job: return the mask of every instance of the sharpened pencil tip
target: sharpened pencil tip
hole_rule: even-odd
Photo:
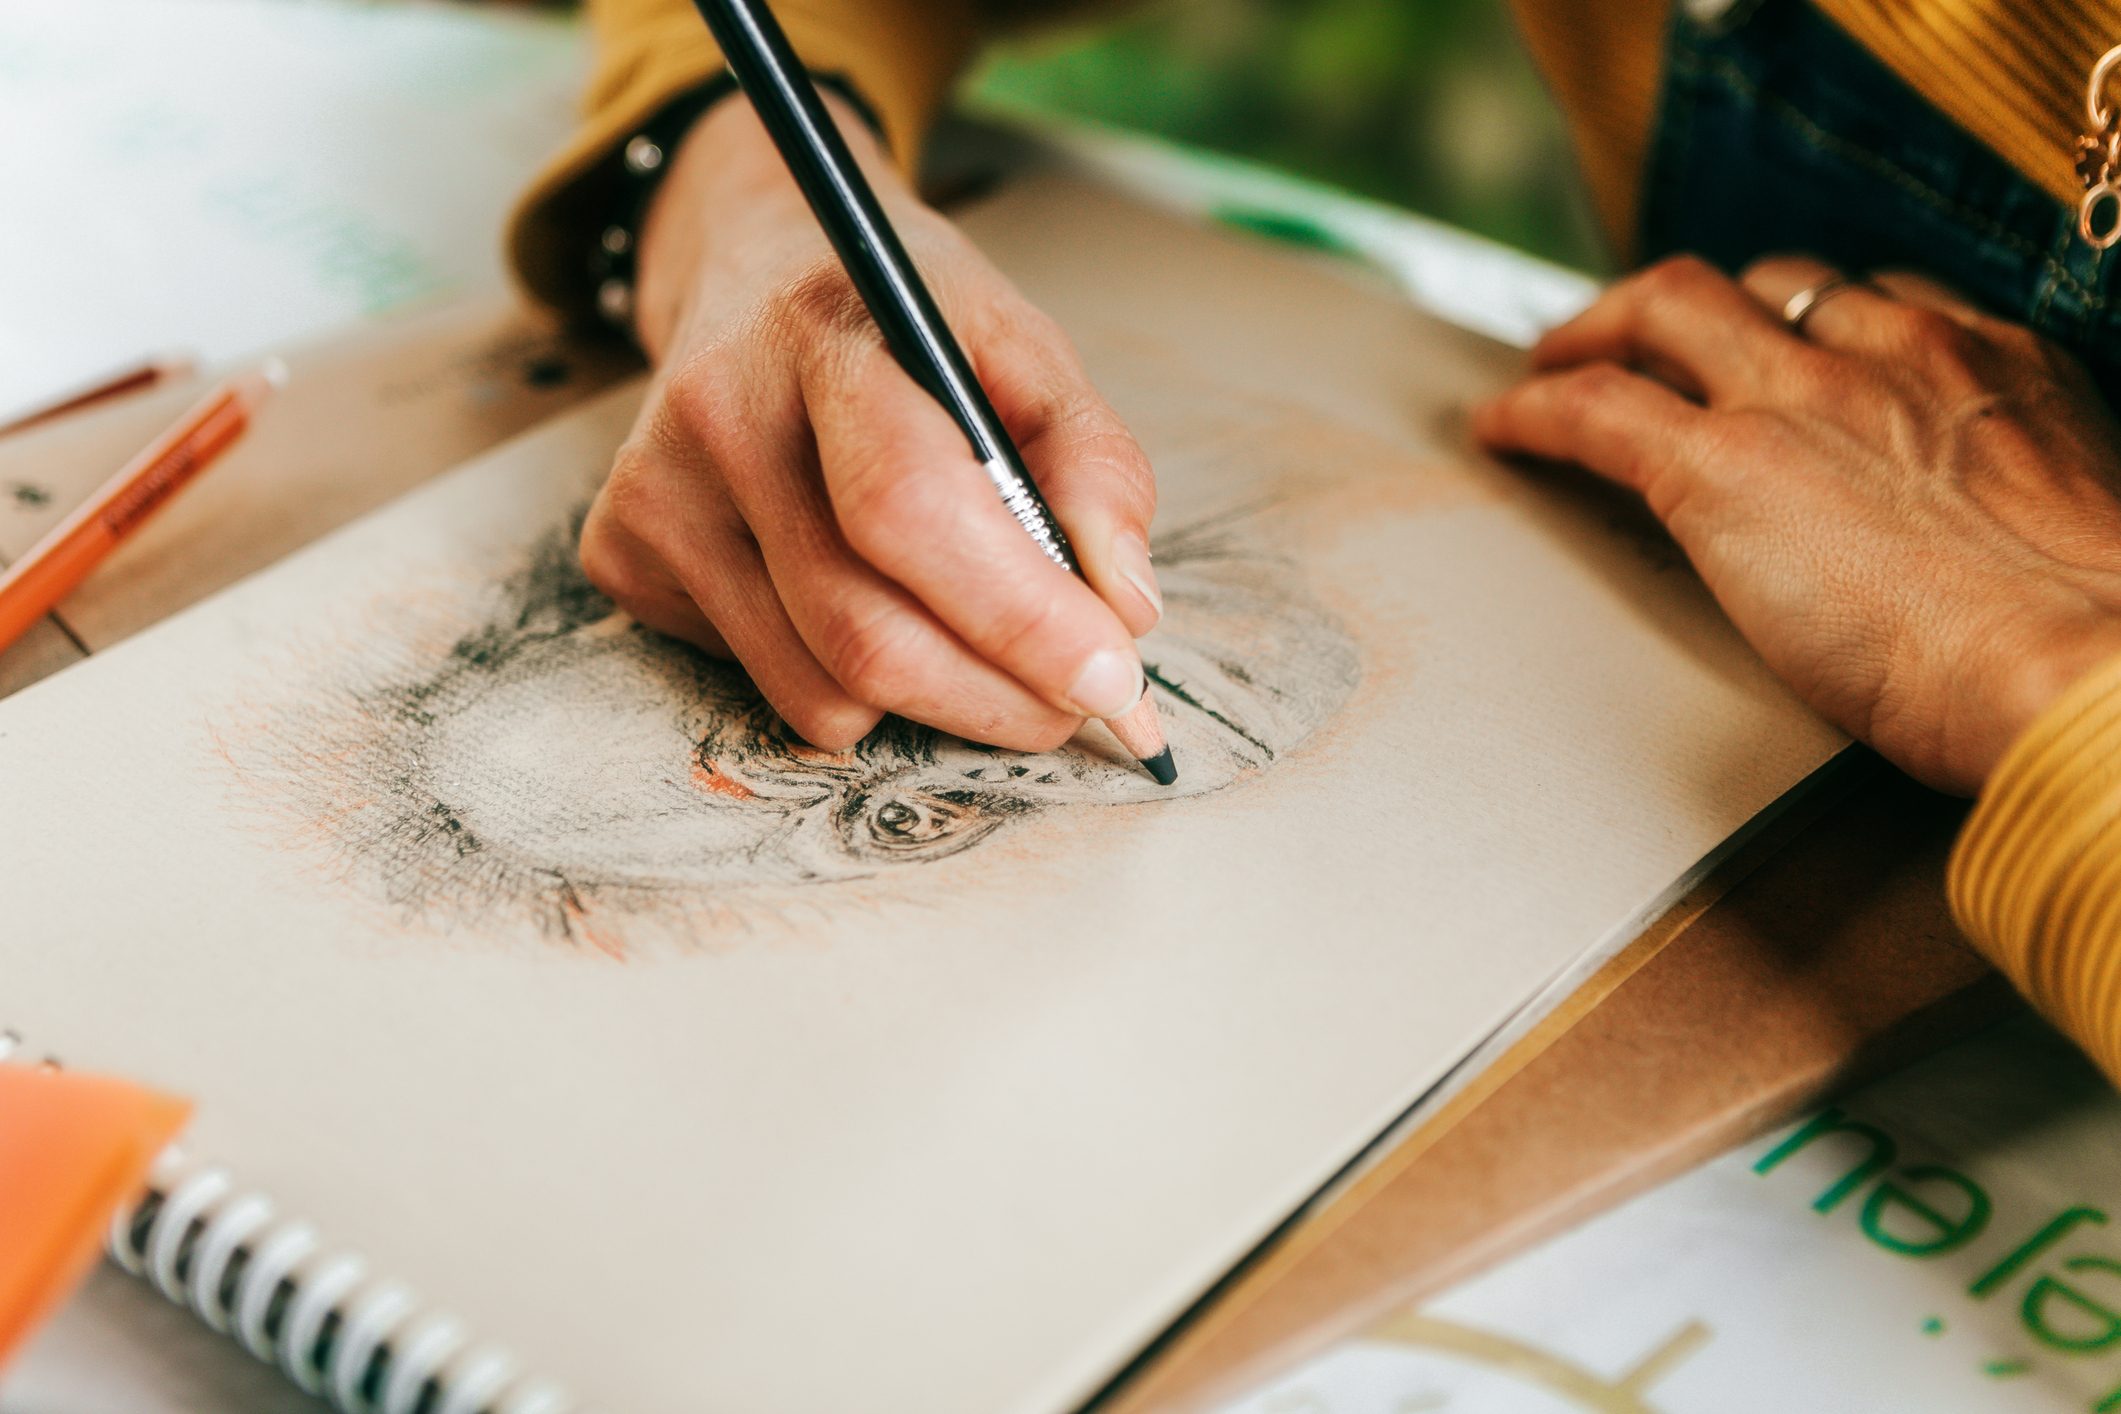
[[[1145,692],[1132,709],[1118,717],[1107,719],[1107,725],[1129,756],[1162,785],[1175,783],[1177,773],[1172,753],[1162,729],[1155,701]]]
[[[1160,785],[1169,786],[1175,784],[1178,775],[1172,751],[1167,745],[1162,751],[1139,762]]]

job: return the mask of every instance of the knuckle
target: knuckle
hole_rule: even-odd
[[[1666,526],[1722,499],[1732,481],[1765,460],[1766,452],[1782,436],[1784,425],[1779,417],[1766,411],[1742,410],[1720,415],[1699,427],[1685,445],[1667,449],[1667,455],[1641,457],[1639,482],[1645,502],[1656,517]]]
[[[863,453],[845,457],[828,475],[833,509],[841,534],[859,557],[880,568],[901,562],[910,546],[950,532],[948,501],[933,494],[934,479],[886,453]]]
[[[2017,361],[2044,365],[2054,360],[2058,354],[2068,357],[2059,345],[2032,329],[2023,325],[1998,322],[1987,331],[1987,339],[2001,352]]]
[[[831,509],[849,548],[872,564],[887,564],[909,521],[905,477],[887,460],[870,456],[845,457],[829,474]]]
[[[1668,527],[1675,517],[1682,515],[1698,489],[1698,480],[1675,459],[1659,462],[1645,462],[1639,469],[1639,482],[1644,500],[1653,515]]]
[[[1158,490],[1153,468],[1146,454],[1130,434],[1120,431],[1114,435],[1097,459],[1108,469],[1112,491],[1124,511],[1133,519],[1145,525],[1153,519],[1158,505]]]
[[[765,317],[770,326],[794,347],[807,350],[852,334],[868,334],[870,326],[865,306],[842,266],[834,259],[819,259],[804,266],[780,285],[768,298]]]
[[[761,414],[752,401],[757,380],[733,355],[717,349],[695,356],[669,380],[651,429],[668,462],[714,470],[744,464],[738,448],[759,446],[774,429],[762,424]]]
[[[1705,460],[1710,464],[1726,463],[1738,468],[1749,468],[1760,462],[1765,454],[1777,448],[1787,431],[1787,425],[1779,414],[1763,408],[1742,408],[1718,415],[1710,425],[1705,441]]]
[[[1582,366],[1561,379],[1554,387],[1554,411],[1557,423],[1565,435],[1575,439],[1587,431],[1601,414],[1630,392],[1636,376],[1616,364],[1601,362]]]
[[[622,607],[639,603],[644,598],[647,578],[635,557],[626,551],[620,537],[601,532],[593,516],[586,524],[576,552],[584,575],[595,589]]]
[[[722,359],[711,351],[693,355],[669,376],[662,391],[660,412],[681,430],[696,439],[717,429],[728,417],[728,390],[735,381],[723,376]]]
[[[638,535],[643,530],[662,522],[669,498],[665,485],[665,460],[654,448],[637,440],[622,447],[592,510],[590,521],[585,524],[585,538],[592,524],[604,532],[622,530]]]
[[[594,513],[612,515],[622,512],[626,498],[643,486],[652,483],[661,459],[646,441],[636,437],[621,445],[614,455],[611,468],[599,493]]]
[[[1573,372],[1566,385],[1567,394],[1575,404],[1586,410],[1624,395],[1636,382],[1638,376],[1611,361],[1585,365]]]
[[[885,710],[904,699],[913,680],[916,635],[914,622],[901,611],[843,608],[835,612],[823,633],[825,667],[847,692],[860,703]]]
[[[1667,523],[1684,509],[1743,495],[1750,478],[1757,486],[1760,467],[1787,464],[1789,424],[1779,414],[1763,409],[1743,409],[1721,414],[1700,425],[1690,445],[1654,468],[1644,481],[1645,496],[1660,519]]]
[[[1015,657],[1026,644],[1046,634],[1058,624],[1061,614],[1060,597],[1039,593],[1012,595],[1005,604],[996,608],[986,626],[984,637],[990,642],[993,655],[1003,659]]]
[[[1743,265],[1737,276],[1738,283],[1757,298],[1778,308],[1798,289],[1818,285],[1832,278],[1839,272],[1814,258],[1786,252],[1773,252],[1756,257]]]
[[[837,451],[825,472],[832,500],[850,542],[859,546],[875,521],[892,517],[908,493],[908,469],[880,446],[848,447]]]
[[[1681,254],[1664,258],[1648,267],[1636,277],[1640,292],[1653,304],[1687,303],[1696,298],[1704,291],[1724,278],[1718,270],[1702,257],[1690,254]]]
[[[1935,358],[1956,362],[1969,362],[1975,353],[1977,338],[1968,328],[1941,312],[1925,307],[1893,302],[1886,306],[1901,338],[1910,344],[1927,351]]]
[[[1094,395],[1075,403],[1054,425],[1053,446],[1066,448],[1061,490],[1065,496],[1080,488],[1109,503],[1133,519],[1146,523],[1153,515],[1158,501],[1154,471],[1145,452],[1113,411]]]

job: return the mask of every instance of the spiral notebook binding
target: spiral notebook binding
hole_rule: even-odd
[[[226,1168],[196,1163],[174,1144],[155,1161],[140,1203],[113,1218],[106,1247],[112,1261],[262,1360],[279,1366],[298,1386],[348,1414],[581,1414],[558,1385],[525,1376],[512,1356],[497,1347],[473,1344],[463,1324],[447,1313],[422,1307],[408,1287],[373,1275],[358,1254],[329,1248],[312,1224],[280,1214],[269,1196],[241,1188]],[[21,1034],[0,1029],[0,1062],[26,1062]]]

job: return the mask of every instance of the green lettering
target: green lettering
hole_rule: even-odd
[[[1978,1235],[1990,1217],[1992,1205],[1984,1190],[1967,1178],[1941,1166],[1923,1165],[1908,1167],[1898,1175],[1900,1182],[1882,1180],[1864,1204],[1860,1220],[1863,1231],[1876,1243],[1898,1253],[1918,1257],[1936,1256],[1955,1249]],[[1935,1180],[1955,1188],[1965,1197],[1965,1212],[1954,1221],[1901,1185]],[[1887,1230],[1885,1218],[1895,1205],[1927,1225],[1930,1231],[1921,1238],[1900,1237]]]
[[[2031,1259],[2051,1246],[2073,1227],[2081,1223],[2105,1224],[2108,1216],[2100,1210],[2076,1205],[2059,1214],[2019,1247],[1974,1281],[1968,1290],[1971,1297],[1984,1298],[2005,1283]]]
[[[2038,1339],[2052,1347],[2077,1354],[2101,1351],[2121,1339],[2121,1315],[2061,1280],[2042,1275],[2029,1288],[2021,1306],[2021,1315],[2026,1326]],[[2064,1335],[2051,1328],[2044,1315],[2051,1298],[2065,1302],[2099,1322],[2099,1328],[2091,1334]],[[2080,1256],[2062,1263],[2066,1271],[2099,1271],[2121,1276],[2121,1263],[2100,1256]]]
[[[1849,1120],[1838,1108],[1827,1108],[1753,1165],[1755,1174],[1766,1175],[1792,1155],[1824,1135],[1844,1132],[1857,1135],[1869,1141],[1871,1148],[1868,1157],[1822,1193],[1811,1205],[1819,1213],[1828,1213],[1871,1177],[1893,1164],[1897,1149],[1892,1138],[1873,1126]]]

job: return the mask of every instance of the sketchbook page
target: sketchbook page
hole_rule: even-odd
[[[0,705],[7,1020],[73,1064],[112,1068],[203,1099],[193,1143],[605,1409],[1043,1411],[1078,1401],[1562,966],[1634,923],[1669,884],[1842,745],[1770,678],[1639,514],[1578,482],[1497,468],[1467,451],[1460,408],[1507,377],[1515,359],[1290,255],[1161,217],[1062,174],[1041,175],[970,214],[973,233],[1065,326],[1160,468],[1157,552],[1169,614],[1144,650],[1182,778],[1158,790],[1095,728],[1046,757],[981,750],[897,724],[841,757],[791,743],[737,674],[615,617],[573,564],[574,525],[635,411],[623,390],[516,441],[227,592]]]
[[[343,0],[11,0],[0,8],[0,133],[26,136],[0,144],[1,268],[38,274],[9,281],[0,306],[0,414],[99,372],[164,349],[188,349],[210,364],[451,292],[498,288],[504,281],[499,235],[510,202],[570,128],[585,54],[573,23],[520,8],[410,0],[384,5]]]
[[[238,1345],[163,1298],[153,1286],[126,1275],[113,1264],[103,1264],[0,1371],[0,1414],[326,1414],[331,1405],[303,1393],[276,1367],[254,1359]]]

